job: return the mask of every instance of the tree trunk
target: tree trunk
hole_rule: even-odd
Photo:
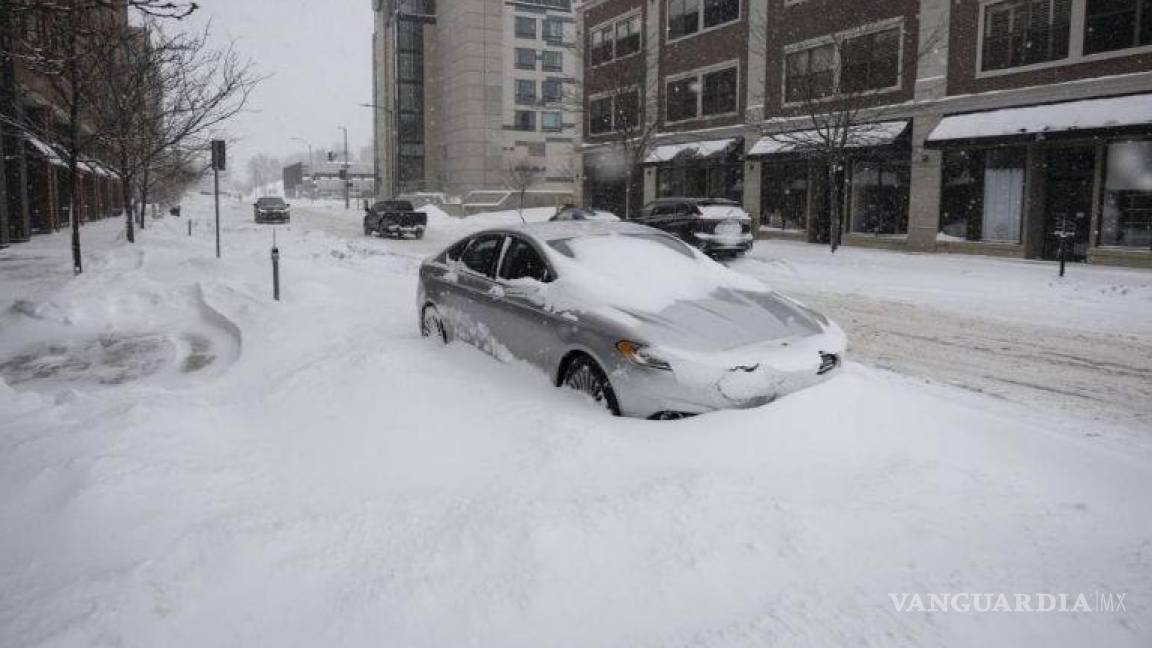
[[[841,222],[842,214],[841,184],[838,178],[838,161],[834,160],[828,166],[830,229],[829,235],[831,252],[835,253],[839,246],[842,228]]]
[[[131,189],[130,181],[126,178],[121,178],[121,190],[122,210],[124,214],[127,240],[131,243],[135,243],[135,235],[133,214],[133,210],[131,206]]]
[[[71,242],[74,268],[74,272],[77,276],[83,272],[79,226],[81,221],[78,206],[79,194],[78,160],[79,152],[79,100],[77,90],[79,80],[78,75],[78,22],[76,14],[77,9],[74,4],[68,12],[69,48],[68,71],[69,69],[71,98],[69,109],[70,146],[69,167],[71,175],[70,202],[72,233]]]
[[[139,222],[141,229],[144,229],[144,224],[147,207],[149,179],[149,170],[145,168],[142,176],[140,190],[140,201]]]

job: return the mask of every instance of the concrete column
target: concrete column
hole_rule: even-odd
[[[17,180],[16,195],[19,205],[16,213],[10,215],[10,219],[14,219],[17,224],[17,233],[13,240],[25,241],[31,238],[31,215],[29,207],[28,184],[27,154],[23,134],[18,130],[15,138],[16,148],[14,152]]]
[[[746,160],[744,168],[744,178],[743,187],[744,191],[743,200],[744,208],[753,217],[753,234],[755,235],[759,230],[762,214],[762,173],[760,160]]]
[[[643,201],[646,204],[656,199],[657,195],[657,166],[646,166],[644,169],[644,194]]]
[[[768,2],[753,1],[748,3],[748,26],[749,32],[748,41],[746,81],[747,88],[745,108],[745,118],[748,124],[758,124],[763,121],[765,112],[764,106],[766,99],[766,63]]]
[[[936,244],[936,239],[939,229],[942,182],[942,151],[925,148],[924,144],[927,137],[938,124],[943,116],[939,114],[918,115],[913,121],[908,235],[908,245],[910,249],[920,251],[934,251]]]

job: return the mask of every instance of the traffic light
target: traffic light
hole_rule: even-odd
[[[336,157],[336,153],[332,151],[328,151],[330,152],[327,152],[327,159],[330,163],[331,162],[335,161]]]
[[[211,146],[212,168],[216,170],[226,170],[226,146],[224,140],[211,140]]]

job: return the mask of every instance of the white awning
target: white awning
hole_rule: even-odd
[[[748,153],[749,156],[764,156],[800,152],[806,149],[824,147],[824,137],[819,130],[803,130],[777,134],[761,138]],[[860,124],[852,127],[849,134],[847,146],[851,148],[860,148],[890,145],[907,130],[908,121],[895,121]]]
[[[1152,124],[1152,94],[1095,99],[1048,105],[1013,108],[945,117],[930,134],[927,141],[933,142],[1028,135],[1136,126]]]
[[[29,132],[25,131],[24,134],[25,140],[35,149],[51,164],[61,167],[67,167],[67,163],[63,160],[55,149]]]
[[[671,161],[682,155],[700,158],[709,157],[723,152],[735,143],[735,139],[728,139],[691,142],[686,143],[665,145],[655,147],[647,157],[644,163],[658,163]]]

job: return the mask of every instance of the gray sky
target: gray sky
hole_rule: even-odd
[[[338,126],[348,127],[350,156],[355,159],[361,147],[371,144],[371,110],[358,105],[372,101],[371,58],[372,13],[369,0],[198,0],[202,8],[190,20],[191,26],[201,27],[211,19],[215,39],[222,44],[235,38],[239,52],[255,61],[261,73],[273,75],[256,90],[249,104],[250,113],[239,116],[226,127],[230,138],[229,163],[233,177],[244,178],[244,160],[261,152],[280,158],[307,153],[304,145],[289,138],[297,137],[310,141],[318,161],[325,150],[343,142]]]

